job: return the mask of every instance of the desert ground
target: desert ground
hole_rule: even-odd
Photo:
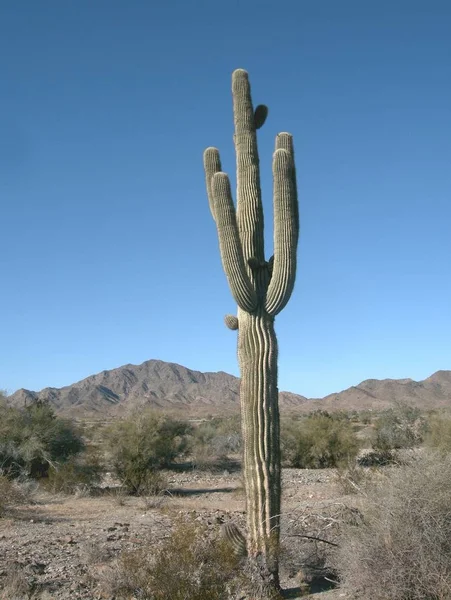
[[[211,530],[220,529],[221,523],[230,520],[243,527],[245,521],[243,488],[239,468],[217,472],[190,470],[166,471],[169,490],[166,494],[153,497],[135,497],[124,495],[113,481],[106,481],[101,491],[94,496],[74,495],[55,495],[38,489],[32,495],[32,501],[8,511],[0,520],[0,595],[1,599],[24,600],[29,598],[54,599],[112,599],[109,582],[115,578],[115,559],[125,550],[146,548],[155,553],[159,543],[167,537],[175,520],[182,517],[203,523]],[[346,496],[338,483],[335,470],[283,469],[283,503],[281,581],[286,598],[309,597],[327,600],[346,597],[339,589],[333,589],[333,551],[337,536],[337,524],[353,501],[352,496]],[[312,536],[326,542],[302,536]],[[306,582],[311,585],[308,593]]]

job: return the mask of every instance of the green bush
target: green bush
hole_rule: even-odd
[[[149,486],[154,488],[155,478],[152,474],[155,470],[169,466],[173,460],[185,453],[187,446],[187,436],[191,429],[188,423],[176,420],[151,410],[147,410],[143,412],[114,423],[105,429],[104,436],[110,463],[115,474],[123,485],[129,492],[136,495],[149,493]]]
[[[101,584],[104,592],[119,599],[127,599],[132,597],[156,600],[222,600],[229,597],[228,592],[231,581],[235,575],[239,562],[224,540],[212,539],[207,528],[199,524],[178,522],[172,531],[171,535],[158,546],[153,542],[151,547],[147,547],[137,550],[124,552],[119,558],[111,571],[103,573]]]
[[[361,518],[352,524],[344,525],[338,553],[337,566],[346,596],[379,600],[448,600],[451,596],[451,456],[423,453],[406,466],[385,470],[381,476],[364,487],[360,504]]]
[[[42,401],[36,401],[22,409],[18,409],[7,406],[5,402],[0,403],[0,466],[8,477],[29,476],[33,478],[47,477],[51,465],[62,463],[83,450],[84,444],[81,436],[76,427],[69,421],[58,418],[49,404]]]
[[[281,431],[281,441],[282,459],[286,465],[297,468],[317,468],[336,467],[354,460],[359,450],[359,442],[351,424],[340,415],[337,419],[325,412],[317,412],[298,421],[283,421]]]

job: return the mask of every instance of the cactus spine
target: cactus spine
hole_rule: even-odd
[[[234,139],[237,167],[237,206],[235,210],[228,175],[222,171],[218,149],[211,147],[205,150],[204,159],[207,193],[211,211],[217,227],[222,264],[233,296],[238,306],[238,317],[228,315],[225,320],[229,329],[238,329],[238,355],[241,378],[240,396],[244,447],[243,464],[246,495],[247,521],[247,549],[249,557],[257,559],[272,582],[278,586],[278,558],[280,523],[281,480],[277,372],[277,341],[274,328],[274,317],[285,307],[293,290],[296,271],[296,254],[299,231],[298,207],[292,136],[287,133],[277,134],[273,162],[274,194],[274,256],[265,262],[264,249],[264,224],[261,194],[256,130],[262,126],[267,116],[267,108],[261,104],[254,112],[247,71],[239,69],[232,74],[232,86],[235,132]]]

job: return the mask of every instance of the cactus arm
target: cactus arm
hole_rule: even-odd
[[[222,262],[232,294],[239,307],[246,311],[251,312],[257,307],[257,296],[246,270],[237,225],[235,209],[231,193],[229,178],[226,173],[220,172],[213,176],[211,187],[213,212],[217,228]]]
[[[273,271],[266,297],[265,309],[270,315],[275,316],[285,307],[293,291],[296,271],[296,262],[297,242],[299,233],[297,199],[294,178],[293,159],[290,153],[281,147],[274,152],[273,164],[274,186],[274,258]]]
[[[236,152],[237,174],[237,220],[244,257],[246,264],[249,258],[254,257],[260,261],[264,261],[264,247],[263,228],[264,224],[259,171],[259,161],[254,113],[251,96],[251,91],[247,72],[241,68],[233,72],[232,81],[233,102],[235,131],[234,139]]]
[[[212,212],[213,219],[215,219],[214,209],[213,205],[212,184],[212,180],[214,175],[222,170],[219,152],[216,148],[212,147],[208,147],[204,152],[203,159],[204,157],[204,168],[206,183],[207,193],[211,214]]]
[[[284,149],[289,152],[292,158],[292,163],[293,167],[292,174],[292,181],[294,193],[296,200],[293,204],[294,216],[296,227],[298,234],[296,238],[296,246],[298,241],[299,233],[299,208],[298,204],[297,183],[296,173],[295,156],[294,150],[293,137],[291,134],[285,132],[277,135],[276,138],[275,150]]]

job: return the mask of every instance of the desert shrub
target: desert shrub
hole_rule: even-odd
[[[427,424],[425,436],[425,445],[442,453],[451,453],[451,417],[445,416],[433,415],[429,420]]]
[[[146,472],[144,477],[141,483],[140,494],[147,497],[161,496],[168,488],[168,483],[167,479],[164,474],[159,471],[154,470],[150,470]]]
[[[97,453],[90,451],[70,458],[65,462],[60,465],[53,465],[49,470],[47,479],[45,481],[45,487],[54,493],[60,492],[65,494],[82,493],[88,494],[101,482],[104,472],[104,468]]]
[[[424,429],[424,419],[422,418],[420,410],[414,407],[404,405],[400,405],[395,408],[387,410],[376,420],[372,445],[373,449],[377,451],[388,452],[392,450],[407,448],[412,448],[420,444],[422,441]]]
[[[326,410],[319,409],[315,411],[309,416],[324,416],[330,419],[338,421],[342,421],[351,422],[352,420],[352,413],[345,410],[335,410],[330,412]]]
[[[116,422],[106,429],[104,433],[105,442],[112,468],[115,474],[125,488],[132,494],[147,494],[156,480],[153,471],[170,465],[172,461],[183,454],[187,447],[187,435],[190,430],[189,423],[175,420],[154,411],[148,410],[141,413]]]
[[[158,546],[145,547],[137,550],[124,552],[115,563],[109,574],[104,574],[101,584],[105,592],[119,599],[127,599],[133,597],[152,600],[187,600],[222,600],[228,597],[227,591],[238,564],[238,560],[223,540],[212,538],[207,528],[197,523],[184,523],[180,521],[174,527],[169,537]]]
[[[352,426],[346,419],[335,418],[327,413],[322,412],[313,414],[298,421],[283,421],[281,431],[281,441],[282,459],[286,465],[297,468],[319,468],[334,467],[354,460],[359,450],[359,443]]]
[[[357,524],[344,526],[338,559],[338,567],[345,592],[349,593],[350,597],[369,598],[373,600],[443,600],[451,598],[451,456],[423,453],[407,466],[386,470],[383,477],[365,487],[361,508],[362,520]]]
[[[0,517],[5,514],[6,510],[23,503],[29,499],[29,495],[27,492],[26,486],[20,485],[17,481],[13,481],[0,471]]]
[[[83,450],[84,446],[82,438],[74,424],[69,421],[57,417],[49,404],[41,401],[36,401],[22,409],[17,409],[0,403],[0,466],[7,475],[13,478],[23,475],[38,478],[47,476],[50,465],[64,462],[70,457],[77,454]]]
[[[374,469],[368,469],[363,467],[355,462],[352,462],[346,465],[344,464],[338,466],[335,476],[335,481],[340,490],[345,494],[356,494],[360,492],[361,488],[371,480],[374,474]]]
[[[190,442],[190,453],[194,462],[198,467],[203,466],[219,461],[227,460],[230,455],[241,453],[242,444],[241,425],[240,416],[237,415],[232,417],[216,418],[204,422],[194,429],[192,435]]]

